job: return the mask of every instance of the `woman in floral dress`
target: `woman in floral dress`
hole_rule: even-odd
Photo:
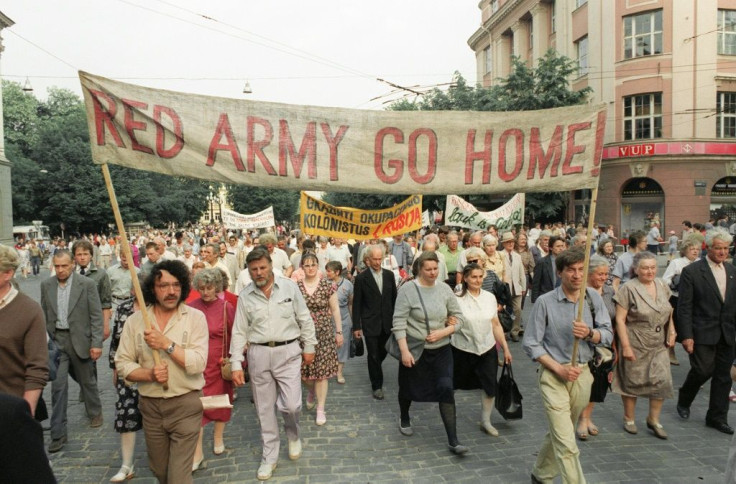
[[[118,473],[114,475],[110,482],[123,482],[134,477],[134,456],[136,432],[142,428],[142,418],[138,406],[139,395],[136,386],[128,386],[122,378],[118,378],[114,360],[124,325],[130,315],[139,310],[136,298],[132,296],[119,305],[115,311],[114,323],[110,345],[109,358],[110,367],[113,371],[113,380],[118,398],[115,407],[114,430],[121,435],[121,450],[122,464]]]
[[[337,348],[343,344],[343,333],[338,300],[334,283],[328,279],[318,277],[318,270],[319,262],[315,253],[307,252],[302,255],[301,263],[305,276],[298,284],[314,322],[316,335],[318,343],[315,348],[315,357],[313,363],[302,368],[302,378],[309,391],[306,404],[308,411],[317,406],[316,419],[316,424],[320,426],[326,424],[325,405],[328,388],[328,379],[337,376],[338,366]]]

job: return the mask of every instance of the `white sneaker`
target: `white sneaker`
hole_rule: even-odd
[[[293,441],[289,440],[288,444],[289,450],[288,452],[290,460],[297,460],[301,457],[302,453],[302,444],[300,439],[298,439]]]
[[[264,481],[270,479],[272,476],[273,472],[277,466],[277,463],[271,464],[265,463],[261,463],[257,472],[257,480]]]

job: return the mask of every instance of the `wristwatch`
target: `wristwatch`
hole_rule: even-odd
[[[171,345],[166,349],[166,353],[170,355],[171,354],[173,353],[175,349],[176,343],[172,341]]]
[[[594,330],[592,329],[590,329],[589,333],[584,339],[584,340],[589,342],[592,341],[594,334]]]

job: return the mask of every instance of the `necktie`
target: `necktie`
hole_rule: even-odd
[[[86,271],[86,268],[84,267],[82,267],[80,271],[81,276],[82,275],[85,275]]]

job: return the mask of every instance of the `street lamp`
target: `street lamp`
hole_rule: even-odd
[[[210,212],[210,218],[209,216],[210,223],[212,223],[214,219],[214,206],[215,196],[214,194],[211,190],[210,192],[205,199],[208,201]]]

